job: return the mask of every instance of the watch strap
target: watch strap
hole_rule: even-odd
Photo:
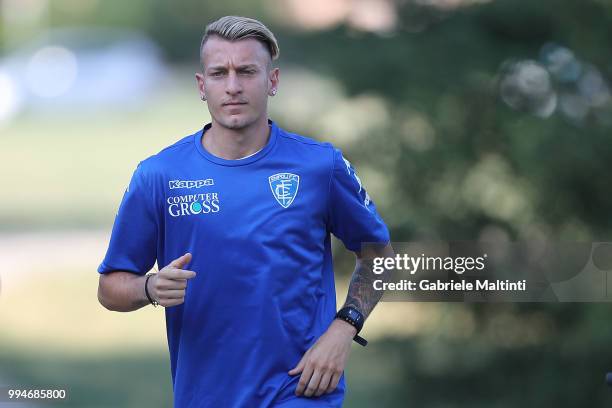
[[[358,335],[362,328],[365,320],[362,314],[356,309],[352,307],[344,307],[336,313],[336,318],[343,320],[350,324],[356,328],[357,332],[353,339],[355,341],[362,346],[366,346],[368,342],[362,337]]]
[[[364,346],[365,347],[368,343],[368,341],[362,337],[358,335],[354,335],[356,336],[352,339],[356,342],[362,346]]]

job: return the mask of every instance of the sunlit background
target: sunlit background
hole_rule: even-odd
[[[0,384],[67,389],[70,401],[56,406],[93,407],[169,407],[173,401],[163,311],[150,307],[128,314],[108,312],[97,303],[97,268],[106,250],[112,223],[125,187],[138,162],[201,127],[210,117],[195,88],[199,41],[207,22],[232,13],[261,19],[275,32],[280,44],[281,82],[278,95],[270,100],[270,115],[281,127],[338,145],[354,165],[397,241],[429,239],[507,241],[535,239],[612,241],[612,100],[612,0],[274,0],[236,1],[0,0],[0,290]],[[612,405],[612,390],[603,384],[604,373],[612,370],[612,307],[607,304],[519,304],[403,303],[380,303],[366,324],[363,335],[372,342],[366,349],[354,345],[346,372],[348,389],[345,407],[600,407]],[[338,301],[344,301],[353,259],[340,245],[335,246]]]

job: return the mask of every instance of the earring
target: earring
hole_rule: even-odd
[[[276,91],[277,93],[276,89],[272,89],[271,92],[272,96],[276,95]]]
[[[203,95],[202,94],[201,99],[202,101],[206,101],[206,97]]]

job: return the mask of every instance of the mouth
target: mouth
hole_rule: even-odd
[[[229,103],[224,103],[223,106],[235,106],[244,105],[247,103],[245,102],[227,102]]]

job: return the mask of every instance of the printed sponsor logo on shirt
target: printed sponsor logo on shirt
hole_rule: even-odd
[[[213,192],[211,193],[204,193],[174,196],[169,197],[166,199],[168,206],[168,213],[173,217],[178,217],[194,215],[202,215],[220,212],[220,203],[218,193]]]
[[[211,177],[207,179],[195,180],[173,180],[169,181],[169,189],[186,188],[188,189],[193,188],[200,188],[204,186],[210,186],[214,185],[214,181]]]
[[[288,208],[293,202],[297,194],[299,183],[299,176],[291,173],[277,173],[268,178],[271,190],[274,197],[283,208]]]

